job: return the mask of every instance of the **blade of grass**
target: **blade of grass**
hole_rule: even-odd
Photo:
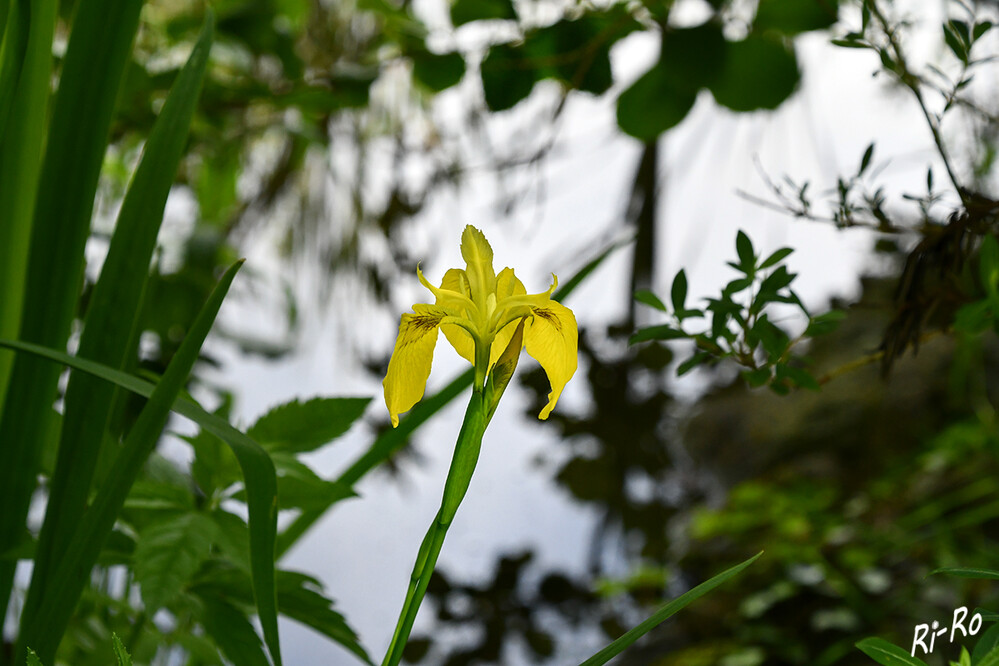
[[[129,342],[133,337],[149,267],[168,194],[187,140],[189,126],[201,88],[213,35],[214,16],[208,11],[201,34],[184,68],[178,76],[146,143],[142,158],[125,196],[100,277],[92,294],[77,355],[122,370],[132,350]],[[46,515],[38,541],[31,582],[20,621],[31,625],[39,602],[46,594],[50,572],[66,549],[85,509],[101,445],[106,441],[105,431],[116,387],[86,373],[72,372],[66,389],[62,433],[54,472],[50,482]]]
[[[19,338],[54,348],[65,348],[81,291],[85,244],[88,236],[95,192],[120,83],[137,26],[142,3],[134,0],[92,0],[78,4],[60,76],[37,187],[13,194],[22,197],[36,193]],[[56,393],[59,367],[24,355],[15,358],[9,382],[15,389],[6,393],[0,429],[0,507],[0,552],[16,541],[22,533],[31,496],[35,488],[43,435],[47,432]],[[47,31],[48,42],[40,45],[51,58],[51,25],[55,13],[48,0],[32,4],[32,31],[36,13]],[[11,117],[38,126],[41,115],[21,117],[19,108]],[[49,86],[50,61],[37,65],[45,74],[44,86]],[[15,225],[23,224],[23,218],[14,220]],[[10,168],[23,168],[15,162]]]
[[[18,18],[9,15],[7,23],[11,29],[25,30],[26,43],[6,123],[0,125],[0,262],[0,337],[17,337],[20,331],[29,249],[37,186],[43,153],[52,64],[52,46],[57,4],[56,0],[17,1]],[[5,611],[13,583],[14,561],[0,562],[0,613]],[[0,352],[0,424],[4,420],[2,414],[14,358],[12,354]],[[5,531],[0,528],[0,552],[13,546],[21,531],[15,524]],[[13,464],[8,455],[17,447],[0,438],[0,457]],[[5,58],[14,54],[5,48]],[[0,498],[0,506],[8,507],[4,500]],[[5,661],[0,653],[0,664]]]
[[[665,605],[654,614],[585,661],[579,666],[600,666],[619,654],[645,634],[682,609],[689,604],[738,574],[750,565],[761,556],[762,552],[715,576],[678,597]]]
[[[240,260],[227,271],[205,304],[129,433],[116,458],[106,483],[98,490],[92,505],[72,535],[63,558],[53,574],[49,592],[40,602],[36,618],[22,623],[15,664],[23,664],[27,646],[35,650],[44,663],[53,663],[56,651],[92,569],[130,489],[137,478],[146,460],[154,450],[169,416],[171,406],[184,387],[231,283],[241,265]]]
[[[352,486],[372,469],[386,460],[402,447],[415,430],[467,389],[472,384],[474,372],[470,369],[450,381],[443,389],[417,403],[409,413],[401,419],[398,427],[386,430],[375,440],[366,452],[338,477],[337,482]],[[303,512],[278,536],[277,558],[282,557],[325,513],[332,505]],[[555,292],[553,298],[560,301],[566,298],[609,256],[616,250],[632,242],[632,237],[611,244],[585,265]]]
[[[266,637],[270,631],[269,644],[277,645],[277,609],[274,564],[274,550],[277,516],[275,468],[269,456],[261,446],[218,415],[209,413],[190,399],[182,397],[173,402],[172,410],[189,419],[227,444],[235,455],[243,473],[246,488],[249,519],[251,572],[258,613]],[[143,397],[151,397],[155,385],[147,381],[103,365],[35,344],[12,340],[0,339],[0,347],[26,352],[96,376]],[[272,656],[279,653],[276,646],[271,655],[277,665],[281,660]]]
[[[30,6],[28,0],[16,0],[9,3],[0,3],[0,45],[2,56],[0,63],[0,128],[5,127],[23,64],[27,47],[27,38],[29,31]]]

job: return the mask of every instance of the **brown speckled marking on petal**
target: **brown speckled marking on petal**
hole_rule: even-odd
[[[562,333],[562,323],[551,309],[541,308],[534,308],[533,311],[535,315],[540,317],[547,321],[557,332]]]

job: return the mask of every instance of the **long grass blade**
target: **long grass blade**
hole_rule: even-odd
[[[397,427],[384,431],[360,457],[338,477],[337,482],[352,486],[372,469],[386,460],[403,446],[415,430],[442,409],[471,385],[475,373],[470,369],[456,377],[438,392],[422,400],[402,419]],[[281,557],[319,520],[332,505],[326,507],[303,511],[278,537],[277,557]],[[570,296],[573,291],[616,250],[632,242],[632,237],[609,245],[579,270],[554,293],[553,298],[560,301]]]
[[[740,573],[763,554],[758,554],[735,566],[713,577],[666,604],[651,616],[591,657],[579,666],[601,666],[619,654],[648,632],[691,603],[733,577]]]
[[[5,123],[0,126],[0,254],[0,337],[19,337],[36,190],[40,172],[50,89],[53,39],[57,0],[19,0],[6,25],[27,35],[23,57],[17,68],[18,78],[7,81],[13,88],[11,107]],[[6,609],[13,581],[14,562],[0,562],[0,614]],[[12,354],[0,352],[0,411],[4,406],[14,358]],[[0,552],[9,549],[18,538],[24,522],[11,521],[9,525],[0,528]],[[13,457],[22,447],[0,438],[0,455],[8,467],[15,469]],[[8,497],[0,491],[0,506],[8,507]],[[5,57],[14,57],[15,53],[6,51],[10,43],[5,46]],[[0,412],[0,425],[4,419]]]
[[[145,461],[153,451],[169,416],[171,407],[184,386],[231,283],[242,262],[238,262],[227,271],[208,299],[126,438],[106,482],[97,492],[93,504],[72,536],[62,560],[54,572],[48,594],[40,602],[36,619],[22,624],[15,664],[23,664],[29,646],[34,649],[43,662],[52,664],[58,646],[97,558],[123,504]]]
[[[190,123],[201,88],[213,35],[213,15],[209,12],[200,36],[186,65],[179,75],[146,143],[142,158],[126,194],[100,277],[92,294],[77,355],[123,370],[132,349],[128,341],[133,339],[148,271],[167,197],[186,143]],[[51,481],[46,515],[39,538],[29,591],[22,614],[22,623],[32,624],[38,603],[46,594],[50,571],[66,548],[84,512],[114,396],[115,386],[85,373],[73,372],[66,390],[62,434],[55,468]]]
[[[277,609],[274,567],[274,550],[277,515],[277,489],[275,468],[269,456],[262,447],[218,415],[209,413],[190,399],[182,397],[173,402],[172,410],[193,421],[206,431],[216,436],[231,448],[242,470],[246,487],[249,519],[251,571],[258,612],[266,637],[270,631],[269,647],[273,643],[272,658],[277,665],[281,663],[277,646]],[[124,372],[36,344],[0,339],[0,347],[26,352],[96,376],[143,397],[150,397],[154,389],[153,384]]]
[[[95,192],[120,83],[137,26],[142,3],[135,0],[93,0],[79,3],[63,63],[45,146],[45,156],[36,188],[13,194],[22,198],[36,192],[19,338],[54,348],[65,348],[81,291],[85,243],[89,233]],[[59,368],[23,354],[15,359],[9,382],[17,390],[7,390],[0,427],[0,455],[4,461],[0,475],[0,551],[8,549],[23,533],[28,506],[36,483],[42,439],[48,434]],[[31,30],[37,17],[48,35],[48,43],[36,45],[51,57],[51,28],[48,21],[54,21],[54,1],[32,2]],[[21,116],[19,110],[10,117],[29,126],[38,124],[43,115]],[[50,60],[39,57],[38,69],[45,72],[44,86],[49,86]],[[16,161],[9,168],[23,168]],[[20,225],[13,233],[24,232]],[[24,217],[13,224],[24,224]]]

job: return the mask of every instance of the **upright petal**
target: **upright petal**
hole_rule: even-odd
[[[393,428],[399,424],[398,414],[408,411],[422,398],[431,368],[434,350],[441,320],[447,315],[445,308],[417,303],[414,307],[415,314],[407,313],[402,314],[399,332],[386,376],[383,382],[385,402],[391,417]]]
[[[540,413],[539,418],[546,419],[554,407],[565,385],[573,375],[577,367],[577,354],[578,334],[576,321],[572,311],[555,301],[550,301],[545,305],[532,308],[534,316],[525,332],[525,345],[528,353],[539,362],[545,371],[551,386],[548,403]]]
[[[469,363],[474,364],[474,341],[468,331],[457,325],[451,324],[444,324],[440,327],[449,342],[459,355],[466,359]],[[460,293],[466,296],[470,295],[468,279],[465,272],[460,269],[449,269],[444,275],[441,285],[441,290]],[[462,308],[461,313],[466,318],[470,318],[466,308]],[[438,298],[438,305],[442,304]]]
[[[467,264],[466,274],[470,283],[472,298],[481,308],[485,302],[487,295],[496,292],[496,278],[493,266],[493,252],[487,240],[481,231],[468,224],[462,233],[461,246],[461,253]]]
[[[507,310],[504,306],[504,300],[514,296],[520,296],[526,294],[526,290],[523,284],[515,275],[513,269],[507,267],[502,270],[497,277],[497,308],[504,308],[505,312],[497,312],[497,323],[510,318],[509,323],[501,327],[497,333],[491,348],[490,357],[490,368],[494,364],[506,348],[513,336],[522,315],[530,314],[529,310],[523,307]]]

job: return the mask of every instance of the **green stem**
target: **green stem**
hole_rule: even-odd
[[[423,540],[414,567],[406,597],[396,628],[381,666],[397,666],[400,660],[431,578],[447,531],[466,492],[476,465],[484,432],[488,421],[483,392],[480,385],[476,384],[466,411],[445,485],[440,509]]]

